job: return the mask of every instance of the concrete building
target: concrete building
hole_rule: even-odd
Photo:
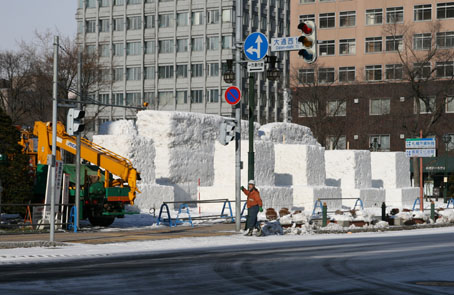
[[[235,39],[235,2],[231,0],[95,0],[80,0],[76,16],[78,24],[78,43],[89,52],[98,53],[100,62],[104,70],[101,71],[108,83],[97,90],[94,98],[102,102],[123,105],[139,106],[148,101],[150,109],[187,111],[230,116],[233,108],[225,102],[223,97],[225,89],[231,85],[224,83],[222,73],[227,61],[234,58],[236,48]],[[287,35],[289,16],[288,0],[245,0],[244,5],[244,38],[251,32],[259,31],[265,33],[269,38]],[[265,74],[259,74],[256,82],[257,120],[262,123],[279,120],[282,116],[282,83],[267,81]],[[96,130],[100,122],[122,118],[134,119],[136,111],[113,107],[97,107],[89,106],[87,117],[97,115],[98,119],[94,125],[88,127]],[[284,73],[288,73],[288,54],[280,54],[280,67]],[[247,95],[246,79],[242,80],[243,96]],[[243,103],[243,116],[247,116],[247,105]],[[282,81],[288,81],[284,74]]]
[[[447,145],[447,150],[454,150],[454,128],[451,122],[454,118],[453,81],[454,59],[454,2],[429,0],[397,1],[378,0],[374,1],[354,0],[300,0],[291,2],[290,32],[292,36],[302,34],[297,28],[299,21],[313,20],[317,23],[318,53],[319,57],[315,65],[308,65],[294,51],[290,55],[290,78],[293,91],[292,115],[293,121],[310,127],[317,132],[317,139],[328,148],[376,149],[381,150],[401,151],[405,149],[405,139],[419,135],[419,130],[424,128],[424,136],[436,136],[439,140],[439,153],[443,153],[445,149],[441,139],[444,134],[451,134],[452,142]],[[308,108],[309,92],[325,91],[315,110]],[[436,122],[430,126],[430,121],[436,117]]]

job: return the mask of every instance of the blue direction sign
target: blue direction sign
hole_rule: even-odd
[[[225,92],[225,98],[226,102],[232,105],[234,105],[238,103],[241,99],[241,94],[240,89],[234,86],[230,86]]]
[[[246,39],[244,43],[244,52],[247,58],[252,61],[258,61],[264,58],[267,54],[269,45],[267,37],[263,34],[259,32],[255,32],[255,33],[250,34]]]

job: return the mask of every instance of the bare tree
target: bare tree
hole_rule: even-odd
[[[308,125],[311,129],[318,141],[324,146],[328,148],[336,148],[341,146],[341,140],[346,130],[344,121],[338,119],[346,115],[347,101],[349,90],[339,83],[334,70],[324,68],[322,64],[317,63],[298,69],[292,67],[290,77],[290,83],[292,91],[292,109],[297,111],[293,115],[303,119],[303,124]]]

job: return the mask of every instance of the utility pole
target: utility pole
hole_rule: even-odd
[[[241,101],[236,105],[235,112],[235,116],[237,125],[236,128],[235,151],[235,229],[238,233],[241,229],[241,158],[241,115],[242,105]],[[243,34],[243,0],[236,0],[236,17],[235,50],[236,48],[235,57],[236,61],[235,68],[235,78],[237,86],[242,90],[241,63],[241,53]]]
[[[248,163],[248,180],[254,180],[255,155],[254,152],[254,120],[255,98],[254,100],[255,92],[255,85],[254,74],[250,72],[249,77],[249,132],[249,140]]]
[[[76,169],[76,181],[75,200],[76,212],[75,221],[75,225],[76,229],[79,229],[80,221],[79,223],[80,209],[80,161],[81,135],[79,131],[76,140],[76,157],[75,161]],[[81,101],[83,100],[81,80],[82,78],[82,52],[83,51],[79,50],[78,57],[77,81],[77,91],[79,96],[79,100],[78,107],[81,111],[83,106]]]
[[[52,129],[52,154],[50,166],[51,170],[51,186],[50,184],[51,192],[51,198],[50,221],[50,242],[55,242],[55,208],[56,186],[56,148],[57,126],[57,107],[58,85],[58,63],[59,37],[55,35],[54,40],[54,54],[53,77],[53,96]]]

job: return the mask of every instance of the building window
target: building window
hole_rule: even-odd
[[[300,15],[299,18],[299,22],[311,21],[315,22],[315,15],[313,14],[309,14],[305,15]]]
[[[142,47],[140,42],[128,42],[127,45],[127,55],[130,56],[140,55],[142,52]]]
[[[113,95],[113,99],[112,103],[115,105],[124,105],[124,97],[123,93],[114,93]]]
[[[142,0],[128,0],[128,5],[141,4],[142,2]]]
[[[192,64],[191,67],[191,76],[194,77],[203,77],[203,64]]]
[[[346,110],[347,106],[346,101],[336,100],[332,100],[334,101],[328,101],[327,104],[327,115],[330,116],[346,116]]]
[[[145,28],[154,28],[155,26],[155,15],[149,15],[145,16]]]
[[[423,34],[414,34],[413,41],[415,50],[429,50],[431,47],[431,35],[430,33],[427,33]]]
[[[155,98],[154,92],[145,92],[143,98],[145,103],[146,102],[150,104],[150,105],[154,104],[154,96]]]
[[[199,11],[201,12],[192,12],[192,25],[203,25],[204,23],[203,12]]]
[[[319,14],[319,27],[322,28],[334,28],[335,26],[335,13],[321,13],[323,14]]]
[[[447,77],[452,78],[454,74],[454,62],[450,61],[452,62],[437,62],[436,65],[436,77],[449,78]]]
[[[231,49],[232,47],[232,36],[230,35],[224,35],[226,36],[222,36],[222,49]]]
[[[189,14],[186,12],[182,12],[184,13],[178,13],[177,16],[177,26],[188,26],[189,24]]]
[[[330,83],[334,82],[335,78],[335,69],[333,68],[320,68],[318,72],[318,79],[319,83]]]
[[[314,73],[314,69],[299,69],[298,74],[299,83],[307,84],[311,84],[314,83],[315,78],[314,80],[315,75]]]
[[[101,19],[99,22],[99,26],[100,32],[110,32],[110,20],[108,19]]]
[[[347,83],[354,82],[355,80],[355,67],[339,67],[339,82]]]
[[[160,14],[158,18],[159,26],[159,28],[166,28],[173,27],[173,15],[171,14]]]
[[[217,36],[211,36],[207,38],[207,46],[208,46],[207,50],[219,50],[219,46],[220,42],[219,41],[219,37]]]
[[[422,21],[431,20],[432,6],[431,4],[426,4],[422,5],[415,5],[414,8],[414,21]]]
[[[450,31],[452,32],[441,32],[437,33],[437,46],[441,48],[453,48],[454,46],[454,32]]]
[[[449,113],[454,113],[454,97],[447,97],[446,100],[446,112]],[[454,144],[454,141],[452,141],[453,142]]]
[[[414,63],[413,66],[415,77],[415,78],[419,79],[424,78],[429,78],[431,75],[431,67],[430,63]]]
[[[155,77],[155,67],[153,66],[146,66],[144,69],[144,79],[147,80],[153,80]]]
[[[403,77],[403,68],[402,64],[389,64],[387,65],[386,66],[386,70],[385,75],[387,80],[401,80]]]
[[[211,77],[218,77],[219,75],[219,63],[212,63],[208,64],[208,66],[209,74],[207,74]]]
[[[365,39],[365,43],[366,53],[371,53],[382,52],[382,37],[369,37]]]
[[[325,148],[328,150],[345,150],[347,147],[347,143],[346,136],[342,135],[340,136],[327,136],[326,140],[326,144]]]
[[[85,22],[86,33],[95,33],[96,31],[96,21],[94,20],[89,20]]]
[[[123,31],[124,29],[124,19],[122,18],[117,18],[113,20],[114,22],[114,31]]]
[[[184,64],[180,64],[182,65],[177,65],[176,70],[177,79],[178,78],[187,78],[188,76],[188,65]]]
[[[370,110],[369,114],[372,115],[386,115],[390,114],[390,99],[370,99]]]
[[[319,51],[321,56],[324,56],[335,55],[335,41],[333,40],[327,40],[325,41],[318,41],[319,45]]]
[[[188,50],[188,39],[178,39],[177,42],[177,52],[187,52]]]
[[[174,41],[172,40],[160,40],[159,43],[159,53],[173,53],[174,45]]]
[[[369,138],[369,144],[371,149],[378,151],[389,151],[390,149],[390,135],[371,135]]]
[[[215,9],[217,10],[208,10],[207,13],[207,24],[219,24],[220,20],[220,15],[219,10]]]
[[[370,66],[366,66],[366,80],[369,81],[378,81],[382,80],[382,65],[368,65]]]
[[[142,19],[140,16],[137,16],[133,17],[129,17],[127,18],[128,30],[138,30],[142,29]]]
[[[115,43],[113,44],[114,48],[114,56],[123,56],[124,54],[124,43]]]
[[[299,101],[298,104],[298,116],[301,117],[316,117],[317,115],[317,105],[315,102],[305,101]]]
[[[399,23],[403,23],[404,19],[404,12],[403,7],[388,7],[390,8],[386,8],[386,21],[388,24]]]
[[[437,6],[437,18],[440,19],[445,19],[454,18],[454,2],[449,2],[445,3],[438,3]]]
[[[219,89],[209,89],[207,93],[208,95],[208,102],[211,103],[218,103],[219,101]]]
[[[192,90],[191,93],[191,103],[194,104],[203,103],[203,90]]]
[[[423,99],[421,98],[415,98],[414,103],[414,113],[417,114],[418,114],[418,104],[417,103],[419,99],[420,112],[419,113],[422,114],[429,114],[433,112],[436,108],[436,101],[435,97],[427,97]]]
[[[114,1],[114,5],[117,6],[124,5],[125,4],[125,0],[112,0]]]
[[[123,79],[123,72],[124,74],[123,68],[115,68],[114,71],[114,81],[122,81]]]
[[[300,3],[303,4],[309,3],[313,3],[316,1],[314,0],[300,0]]]
[[[192,51],[202,51],[204,50],[203,41],[204,38],[200,37],[195,37],[197,38],[192,38]]]
[[[108,44],[100,44],[99,47],[99,53],[101,57],[109,57],[110,55],[110,45]]]
[[[340,21],[339,26],[342,27],[352,27],[356,25],[356,12],[354,11],[345,11],[339,13],[339,19]]]
[[[356,43],[355,39],[343,39],[339,40],[339,54],[342,55],[355,55],[356,53]]]
[[[126,105],[129,106],[137,106],[141,105],[141,97],[140,93],[127,93],[126,96]]]
[[[101,81],[107,82],[108,80],[110,83],[111,79],[110,69],[101,69],[99,72],[100,77]]]
[[[382,24],[383,22],[383,10],[381,9],[368,9],[370,10],[366,10],[366,25],[375,25]]]
[[[386,51],[402,51],[403,47],[403,36],[386,36]]]
[[[96,45],[86,45],[86,50],[87,54],[91,56],[95,54],[96,52]]]
[[[158,102],[159,106],[163,107],[168,106],[173,106],[174,104],[174,95],[173,91],[162,91],[158,93]]]
[[[172,65],[169,65],[165,66],[159,66],[158,69],[158,77],[161,79],[168,79],[173,78],[174,74],[174,68]]]
[[[222,12],[222,22],[225,23],[231,23],[233,19],[233,14],[232,9],[223,9]]]
[[[99,94],[99,102],[100,102],[104,104],[110,104],[109,94]]]
[[[185,90],[183,91],[176,91],[176,101],[177,105],[187,104],[187,91]]]
[[[138,67],[130,67],[132,68],[127,68],[126,76],[127,80],[132,81],[140,80],[141,79],[141,75],[140,68]]]
[[[86,8],[95,8],[96,6],[96,2],[98,1],[94,0],[86,0]]]
[[[145,54],[155,54],[156,50],[155,51],[156,45],[156,44],[154,40],[150,41],[146,41],[145,44]]]

